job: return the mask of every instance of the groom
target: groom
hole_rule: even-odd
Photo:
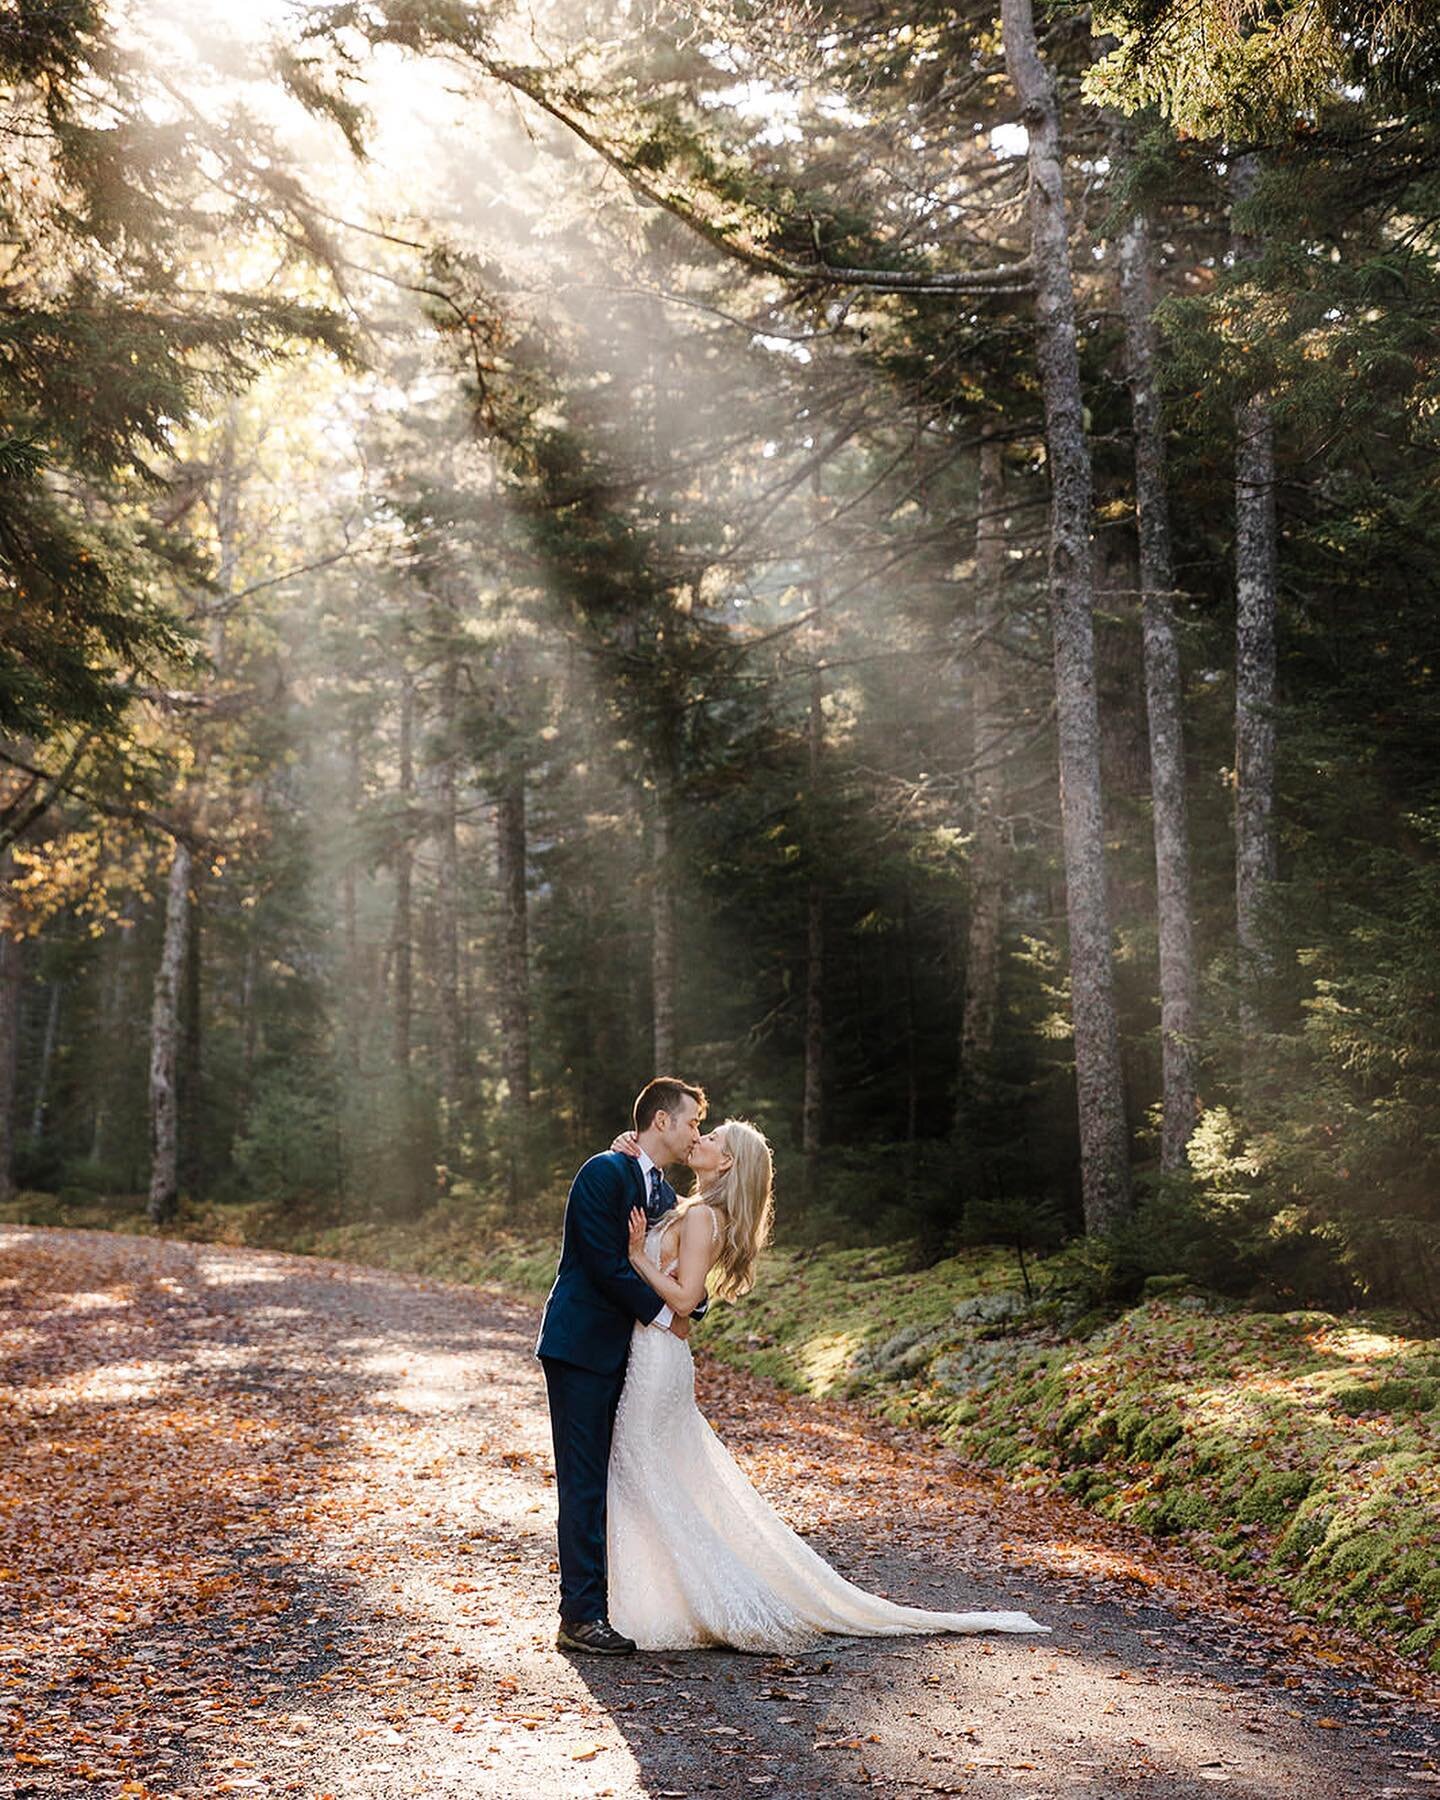
[[[567,1199],[558,1272],[544,1310],[536,1351],[545,1372],[555,1454],[561,1587],[558,1648],[604,1654],[632,1653],[636,1645],[613,1628],[607,1618],[606,1521],[607,1474],[616,1408],[624,1381],[634,1321],[667,1328],[684,1339],[690,1321],[677,1319],[629,1264],[628,1219],[631,1207],[641,1206],[652,1223],[676,1204],[675,1192],[664,1179],[664,1167],[689,1157],[707,1104],[701,1087],[664,1075],[649,1082],[635,1101],[633,1119],[639,1159],[609,1151],[591,1158],[576,1175]]]

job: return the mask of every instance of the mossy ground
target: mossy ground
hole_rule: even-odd
[[[1440,1670],[1440,1341],[1407,1337],[1387,1318],[1217,1308],[1192,1295],[1156,1298],[1079,1337],[1031,1315],[1005,1316],[1002,1295],[1015,1288],[1014,1262],[1002,1252],[981,1248],[916,1272],[904,1245],[852,1250],[772,1248],[755,1292],[737,1306],[715,1306],[703,1332],[710,1352],[805,1395],[861,1397],[892,1418],[932,1429],[973,1462],[1001,1470],[1019,1487],[1061,1488],[1098,1512],[1153,1534],[1182,1540],[1203,1562],[1278,1586],[1303,1614],[1342,1619]],[[419,1224],[327,1223],[290,1210],[225,1205],[182,1215],[175,1234],[203,1240],[263,1244],[543,1296],[555,1268],[555,1227],[522,1231],[463,1198],[434,1207]],[[23,1196],[0,1216],[18,1222],[149,1231],[136,1204],[96,1200],[62,1206],[44,1196]]]
[[[1088,1505],[1158,1535],[1176,1534],[1211,1564],[1278,1583],[1300,1610],[1357,1625],[1440,1667],[1440,1342],[1407,1338],[1386,1321],[1303,1312],[1202,1314],[1158,1300],[1033,1366],[1005,1388],[983,1395],[954,1430],[966,1449],[1018,1476],[1053,1475]],[[920,1394],[918,1411],[934,1409]]]

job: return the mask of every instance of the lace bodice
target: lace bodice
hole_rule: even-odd
[[[661,1245],[668,1227],[675,1223],[673,1210],[649,1228],[646,1235],[644,1247],[647,1258],[656,1264],[666,1275],[674,1275],[678,1268],[678,1255],[671,1258],[666,1263],[661,1263]]]

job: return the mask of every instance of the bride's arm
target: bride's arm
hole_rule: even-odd
[[[714,1259],[715,1235],[708,1207],[695,1206],[688,1209],[680,1223],[680,1246],[677,1273],[673,1276],[665,1273],[643,1253],[646,1228],[645,1215],[638,1207],[630,1213],[630,1262],[632,1267],[661,1297],[678,1317],[688,1317],[705,1297],[707,1276]]]

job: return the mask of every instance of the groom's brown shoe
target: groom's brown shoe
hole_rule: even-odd
[[[556,1641],[557,1649],[608,1655],[619,1655],[635,1653],[637,1647],[634,1641],[617,1632],[604,1617],[597,1620],[583,1622],[561,1621]]]

